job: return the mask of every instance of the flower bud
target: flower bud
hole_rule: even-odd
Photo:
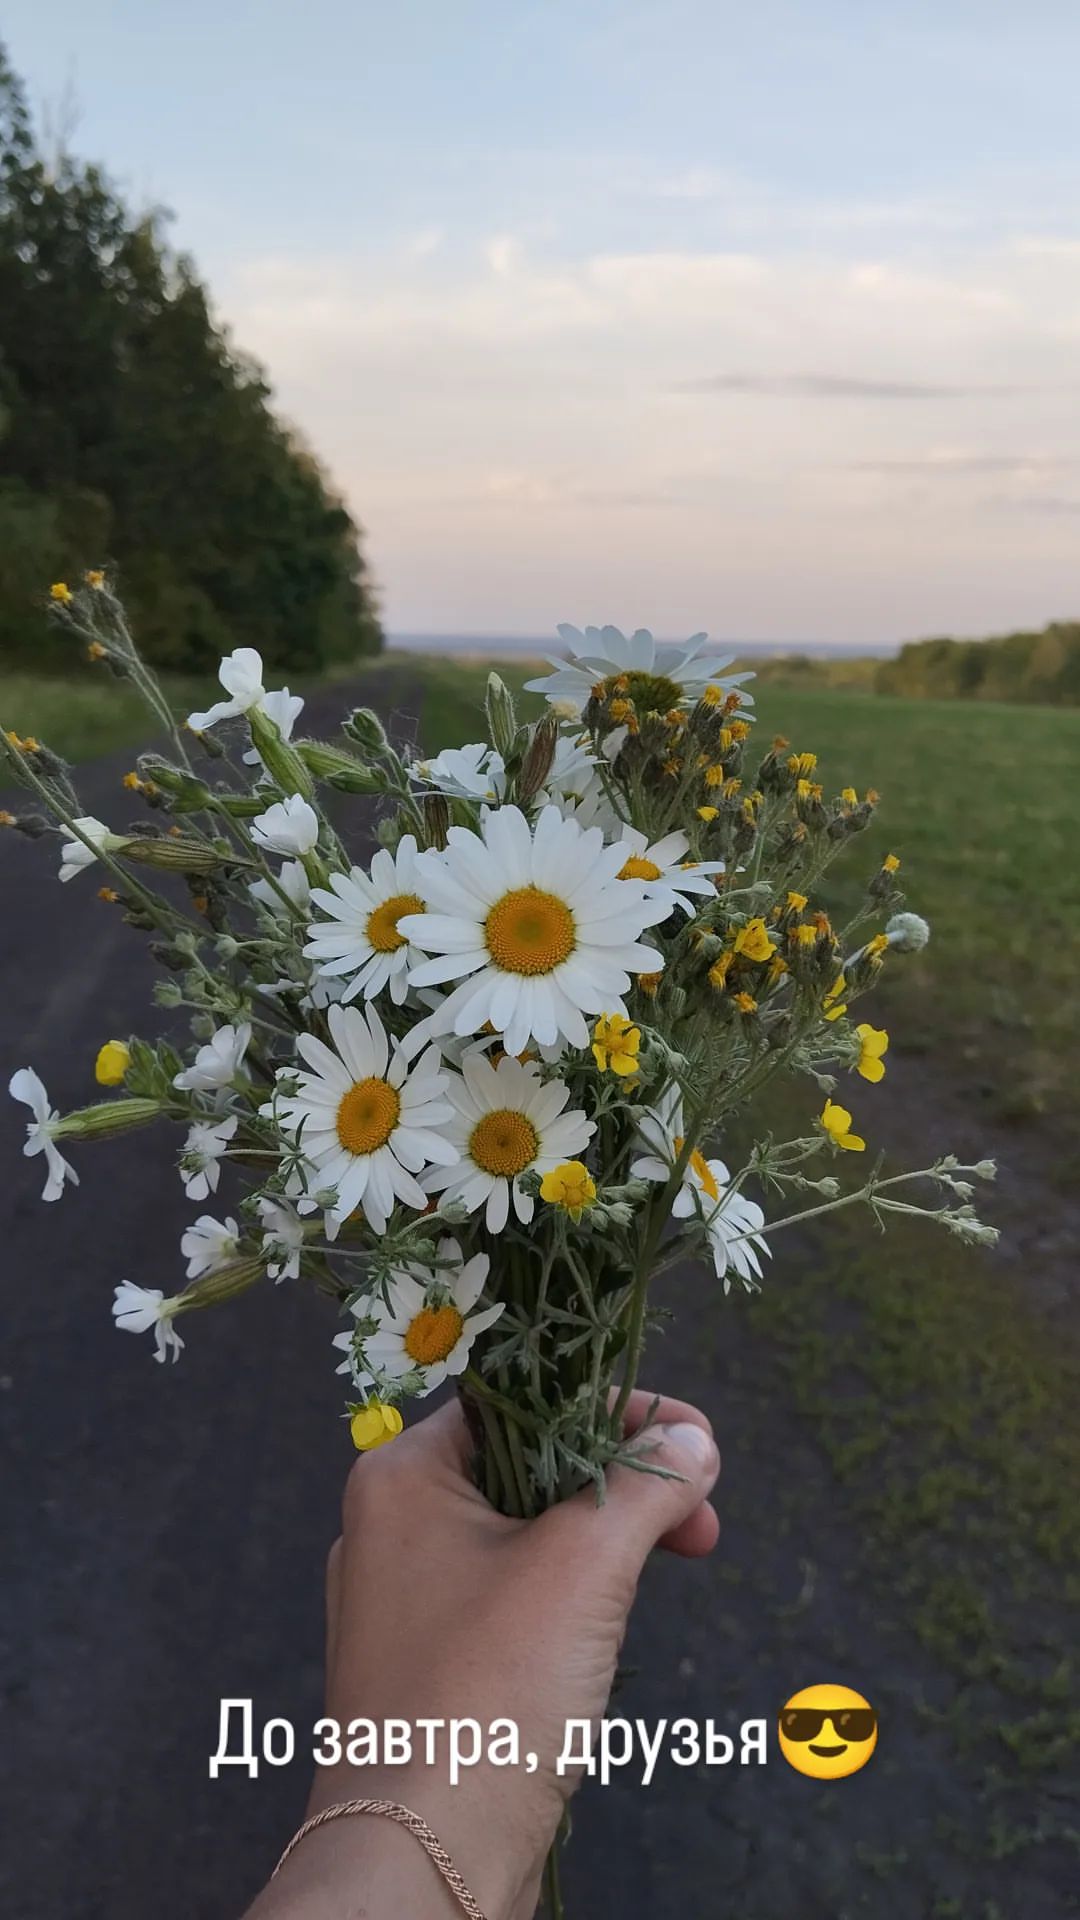
[[[257,706],[249,710],[248,717],[253,744],[268,771],[284,792],[298,794],[309,800],[315,792],[314,779],[296,748],[286,741],[277,725],[266,713]]]
[[[889,945],[900,951],[912,952],[921,950],[927,945],[930,935],[930,928],[927,921],[916,913],[902,912],[891,917],[886,926],[886,934]]]
[[[513,700],[508,688],[497,673],[491,672],[488,678],[485,699],[485,706],[489,735],[492,744],[505,761],[513,751],[517,732],[517,723]]]
[[[424,795],[423,810],[426,846],[431,849],[441,851],[446,848],[448,831],[450,823],[450,809],[446,797],[439,793],[430,792]]]
[[[163,1111],[163,1104],[156,1099],[131,1097],[104,1102],[79,1109],[61,1118],[54,1126],[54,1137],[96,1138],[128,1131],[149,1123]]]
[[[553,762],[558,736],[558,724],[553,714],[547,712],[533,729],[525,752],[518,784],[518,793],[521,800],[527,804],[543,788]]]
[[[205,783],[184,769],[175,766],[154,753],[145,753],[138,756],[137,766],[140,777],[158,787],[173,798],[175,812],[197,811],[206,808],[210,800],[210,793]]]
[[[381,791],[385,783],[378,773],[347,751],[322,742],[303,740],[296,744],[296,750],[311,773],[338,791],[355,794],[366,794]]]
[[[342,722],[342,731],[362,748],[377,756],[385,754],[389,744],[385,730],[377,714],[371,708],[356,708]]]
[[[159,838],[135,835],[122,839],[115,850],[123,857],[134,862],[172,871],[207,874],[222,864],[222,857],[209,843],[177,834],[169,834]]]

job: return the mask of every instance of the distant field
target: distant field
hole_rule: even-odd
[[[836,872],[834,902],[843,913],[886,851],[899,853],[910,905],[926,915],[935,931],[926,955],[890,966],[881,1001],[895,1017],[896,1044],[940,1058],[1006,1118],[1058,1113],[1080,1123],[1080,1093],[1075,1074],[1075,980],[1080,954],[1080,710],[898,699],[778,680],[776,667],[757,687],[762,738],[782,731],[798,749],[816,750],[829,785],[876,786],[882,795],[878,821]],[[71,682],[9,674],[0,683],[0,718],[23,733],[36,733],[73,760],[90,758],[146,738],[145,717],[130,690],[89,669]],[[478,738],[487,663],[400,654],[383,656],[342,681],[343,695],[399,704],[404,683],[428,745]],[[174,682],[168,690],[181,713],[207,693],[207,682]],[[536,671],[535,663],[515,662],[498,667],[515,694]],[[524,696],[523,713],[540,710],[536,696]]]

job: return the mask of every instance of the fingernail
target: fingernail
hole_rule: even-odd
[[[678,1423],[664,1426],[666,1444],[690,1457],[697,1468],[703,1468],[715,1459],[715,1444],[711,1436],[704,1428],[692,1423]]]

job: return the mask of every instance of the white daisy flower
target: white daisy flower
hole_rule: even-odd
[[[217,675],[229,698],[204,711],[190,713],[187,726],[198,733],[221,721],[245,714],[257,708],[268,714],[288,737],[304,702],[284,689],[268,694],[263,685],[263,662],[259,651],[243,646],[222,659]]]
[[[647,900],[642,885],[616,877],[631,851],[622,841],[605,848],[600,828],[584,831],[552,806],[541,811],[533,830],[520,809],[505,806],[485,816],[479,833],[451,827],[445,852],[427,851],[415,863],[428,913],[401,919],[400,932],[436,957],[409,971],[409,984],[418,988],[462,980],[423,1027],[433,1035],[452,1031],[460,1036],[478,1032],[487,1022],[500,1034],[509,1055],[524,1052],[532,1042],[553,1046],[561,1036],[578,1048],[589,1044],[584,1012],[625,1011],[621,996],[629,990],[631,974],[660,971],[664,957],[639,941],[642,930],[666,917],[665,905]]]
[[[650,900],[664,901],[669,914],[678,907],[691,916],[696,912],[691,895],[716,897],[711,875],[724,872],[726,864],[722,861],[685,863],[690,841],[684,833],[674,831],[650,846],[646,834],[630,827],[624,827],[622,839],[631,849],[631,854],[620,871],[619,879],[641,881]]]
[[[174,1077],[173,1085],[180,1089],[196,1091],[212,1091],[227,1088],[236,1077],[251,1039],[252,1029],[248,1022],[236,1026],[229,1024],[216,1030],[207,1043],[200,1047],[192,1064]]]
[[[310,885],[306,871],[299,860],[284,862],[276,877],[279,887],[291,903],[306,911],[310,898]],[[279,892],[265,879],[260,879],[247,887],[250,896],[277,916],[284,916],[287,910]]]
[[[449,796],[488,802],[498,801],[505,789],[505,767],[502,757],[486,743],[472,743],[459,748],[447,748],[433,758],[417,761],[410,768],[411,775]]]
[[[477,1336],[495,1323],[504,1310],[503,1302],[474,1312],[489,1273],[489,1256],[480,1253],[464,1263],[461,1247],[453,1237],[439,1241],[437,1268],[414,1267],[393,1272],[388,1288],[388,1302],[378,1298],[363,1302],[359,1311],[376,1321],[376,1331],[362,1339],[363,1357],[372,1373],[391,1381],[416,1372],[422,1381],[418,1397],[426,1397],[448,1377],[460,1376],[468,1364],[470,1350]]]
[[[185,1343],[172,1325],[172,1317],[179,1305],[178,1297],[165,1298],[160,1289],[149,1289],[124,1281],[114,1289],[115,1295],[111,1311],[119,1329],[141,1334],[153,1327],[155,1339],[155,1360],[163,1364],[170,1353],[175,1363]]]
[[[239,1242],[239,1229],[235,1218],[229,1217],[222,1223],[207,1214],[198,1218],[181,1236],[181,1253],[188,1262],[187,1278],[191,1280],[216,1271],[235,1256]]]
[[[227,1144],[235,1133],[238,1122],[236,1115],[230,1115],[218,1122],[199,1121],[190,1127],[181,1155],[180,1170],[187,1198],[196,1202],[205,1200],[218,1188],[220,1177],[220,1157],[226,1152]]]
[[[735,660],[732,654],[707,653],[708,635],[697,633],[681,648],[658,646],[648,630],[638,630],[627,638],[615,626],[589,627],[584,632],[563,623],[557,631],[572,655],[569,663],[558,655],[546,656],[555,670],[551,675],[526,683],[528,690],[544,693],[549,700],[574,700],[580,715],[597,683],[625,675],[629,683],[628,694],[642,712],[654,710],[662,713],[698,697],[711,684],[726,691],[740,687],[754,677],[751,671],[733,675],[724,672]],[[753,704],[747,695],[744,703]]]
[[[318,840],[319,826],[318,816],[307,800],[297,794],[292,794],[283,801],[275,803],[250,822],[250,833],[255,844],[267,851],[289,856],[300,856],[313,850]]]
[[[259,1196],[256,1203],[264,1229],[262,1248],[267,1258],[267,1274],[276,1281],[299,1277],[301,1255],[304,1242],[304,1227],[295,1209],[283,1202],[268,1196]]]
[[[569,798],[581,799],[598,784],[596,772],[596,757],[589,749],[587,737],[560,733],[557,738],[551,766],[545,779],[544,796],[552,801]]]
[[[727,1166],[721,1160],[706,1160],[700,1150],[693,1149],[683,1169],[680,1190],[671,1206],[674,1218],[699,1217],[703,1221],[718,1278],[725,1279],[725,1292],[730,1284],[725,1277],[730,1268],[749,1286],[762,1275],[758,1251],[767,1254],[771,1251],[760,1231],[765,1221],[761,1207],[729,1188],[730,1176]],[[651,1150],[633,1161],[630,1172],[636,1177],[666,1185],[684,1146],[682,1101],[678,1089],[672,1085],[651,1108],[638,1111],[637,1129],[642,1142]]]
[[[54,1134],[61,1117],[58,1111],[51,1109],[46,1088],[36,1072],[28,1067],[16,1071],[8,1084],[11,1097],[31,1108],[33,1119],[26,1123],[27,1138],[23,1148],[24,1155],[30,1157],[42,1152],[45,1156],[47,1176],[41,1198],[51,1203],[61,1196],[66,1179],[78,1186],[80,1176],[61,1154],[55,1144]]]
[[[264,1108],[297,1139],[316,1191],[336,1189],[337,1199],[332,1211],[339,1222],[360,1206],[373,1231],[382,1234],[396,1200],[423,1211],[429,1198],[414,1176],[431,1164],[452,1164],[458,1155],[440,1130],[454,1113],[445,1098],[447,1082],[437,1049],[430,1046],[410,1070],[400,1046],[391,1048],[377,1010],[334,1005],[327,1014],[333,1050],[311,1033],[298,1036],[297,1050],[311,1071],[279,1070],[279,1078],[299,1080],[299,1090]]]
[[[65,840],[61,855],[60,881],[66,883],[85,868],[95,863],[99,851],[124,844],[123,836],[114,835],[104,823],[92,816],[75,818],[74,824],[94,846],[88,846],[67,827],[62,828]]]
[[[291,739],[295,723],[305,704],[303,697],[291,695],[288,688],[267,692],[258,704],[261,710],[276,726],[283,740]],[[245,764],[264,764],[259,750],[253,746],[245,751],[242,757]]]
[[[496,1067],[474,1051],[462,1058],[462,1077],[451,1079],[448,1091],[456,1115],[443,1131],[460,1154],[459,1165],[435,1169],[423,1176],[422,1183],[429,1192],[443,1192],[446,1199],[460,1200],[474,1213],[484,1206],[486,1228],[493,1233],[501,1232],[507,1223],[511,1197],[518,1221],[528,1224],[534,1213],[534,1199],[520,1190],[519,1177],[530,1169],[542,1174],[581,1155],[596,1128],[582,1111],[564,1112],[570,1091],[558,1081],[541,1082],[537,1066],[504,1056]]]
[[[304,954],[315,961],[319,977],[351,976],[341,997],[347,1002],[361,993],[370,1000],[388,984],[392,1001],[399,1006],[406,999],[408,967],[419,964],[425,955],[398,930],[401,917],[425,912],[415,868],[417,845],[413,835],[404,835],[394,855],[383,847],[373,857],[369,875],[354,867],[349,874],[335,873],[330,878],[330,889],[316,888],[312,900],[330,918],[310,924]]]

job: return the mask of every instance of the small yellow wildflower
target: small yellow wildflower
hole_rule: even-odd
[[[107,650],[98,640],[92,640],[86,648],[86,657],[92,663],[107,657]]]
[[[0,827],[14,827],[15,823],[15,816],[5,809],[0,809]]]
[[[898,870],[901,864],[899,857],[889,852],[883,861],[882,866],[884,872],[892,874]]]
[[[104,587],[105,581],[105,575],[103,571],[99,570],[91,570],[86,573],[86,584],[91,588],[95,590],[100,590]]]
[[[640,990],[649,998],[655,998],[662,980],[662,975],[659,971],[653,973],[641,974],[637,976],[637,984]]]
[[[852,786],[847,786],[842,791],[841,797],[845,804],[850,807],[855,807],[858,803],[858,797],[857,792]]]
[[[749,961],[762,962],[769,960],[776,951],[776,945],[770,938],[762,917],[758,916],[751,919],[736,933],[733,944],[733,953],[742,954]]]
[[[140,777],[136,771],[129,771],[122,777],[122,785],[127,789],[131,791],[141,791],[143,787],[143,783]]]
[[[697,809],[697,816],[706,823],[710,823],[718,817],[719,810],[715,807],[711,806],[702,806]]]
[[[789,890],[785,899],[788,909],[797,913],[804,911],[808,903],[808,897],[797,891]]]
[[[725,987],[727,978],[734,956],[732,952],[728,950],[721,954],[709,969],[708,978],[710,985],[719,990]]]
[[[787,963],[780,954],[776,954],[770,962],[766,974],[766,983],[771,986],[776,984],[788,971]]]
[[[596,1186],[585,1166],[580,1161],[571,1161],[562,1164],[543,1176],[540,1187],[541,1198],[549,1203],[563,1208],[575,1222],[580,1219],[582,1212],[594,1204],[596,1197]]]
[[[791,755],[787,762],[788,771],[805,778],[813,772],[817,765],[817,754],[810,752],[805,752]]]
[[[889,1037],[886,1030],[873,1028],[870,1024],[859,1024],[855,1030],[860,1042],[860,1054],[857,1063],[857,1071],[868,1082],[877,1083],[884,1077],[885,1067],[883,1056],[888,1049]]]
[[[676,707],[669,710],[664,716],[665,724],[674,729],[684,725],[687,717],[684,711]]]
[[[618,723],[625,723],[634,718],[634,708],[632,702],[622,698],[612,699],[609,710],[611,719]]]
[[[827,1098],[819,1122],[834,1145],[844,1150],[857,1151],[865,1150],[865,1140],[851,1132],[852,1113]]]
[[[789,930],[789,937],[797,945],[808,949],[816,946],[819,935],[816,926],[800,922]]]
[[[799,778],[796,789],[798,798],[804,800],[821,801],[823,790],[821,785],[804,778]]]
[[[733,1003],[745,1016],[757,1011],[758,1003],[750,994],[744,991],[740,991],[733,996]]]
[[[97,897],[101,900],[107,903],[117,903],[119,896],[116,890],[107,886],[103,886],[98,889]]]
[[[878,933],[867,943],[866,952],[869,957],[878,958],[886,952],[889,944],[887,936],[883,933]]]
[[[826,1020],[832,1022],[840,1018],[847,1010],[847,1002],[842,1002],[840,997],[846,989],[845,976],[841,973],[837,977],[825,999],[823,1005],[824,1016]]]
[[[706,707],[712,708],[722,704],[724,699],[723,689],[710,683],[701,694],[701,704]]]
[[[727,776],[722,765],[717,763],[707,765],[704,772],[704,783],[709,788],[714,788],[723,785]]]
[[[403,1420],[400,1410],[396,1407],[374,1399],[353,1413],[350,1423],[350,1432],[355,1448],[361,1452],[372,1450],[396,1438],[403,1430]]]
[[[592,1052],[597,1065],[601,1072],[609,1070],[621,1077],[631,1076],[638,1071],[638,1057],[641,1041],[641,1031],[621,1014],[600,1015],[593,1029]]]
[[[111,1040],[101,1047],[95,1060],[95,1079],[102,1086],[121,1086],[131,1061],[131,1053],[129,1048],[123,1041]]]
[[[55,582],[50,589],[50,596],[53,601],[59,604],[66,605],[70,603],[73,597],[71,590],[65,582]]]
[[[725,726],[720,729],[718,737],[718,743],[722,752],[725,753],[730,749],[734,741],[734,737],[731,729]]]
[[[748,722],[740,720],[736,720],[731,723],[730,730],[733,740],[741,742],[749,736],[750,726]]]

